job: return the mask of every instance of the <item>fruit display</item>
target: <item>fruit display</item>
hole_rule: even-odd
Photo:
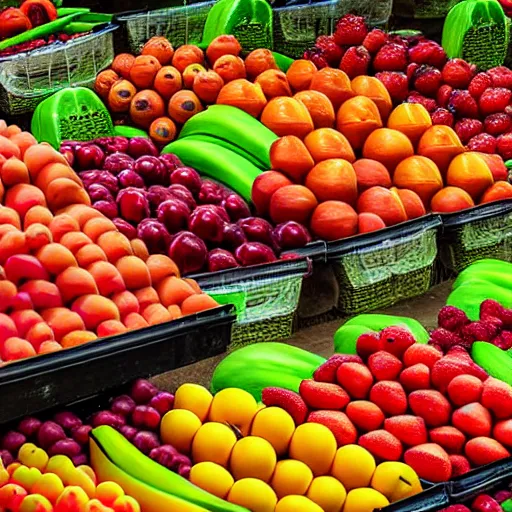
[[[57,19],[57,10],[51,0],[21,0],[19,8],[13,7],[4,8],[0,13],[0,41],[6,39],[13,37],[26,31]]]
[[[295,222],[285,222],[274,227],[266,220],[252,216],[249,206],[238,194],[211,180],[202,178],[195,170],[182,164],[179,158],[172,154],[160,154],[149,139],[113,137],[84,143],[65,141],[60,150],[77,169],[94,207],[111,220],[122,233],[131,240],[137,237],[145,243],[150,254],[168,254],[177,265],[180,271],[186,274],[204,271],[215,271],[276,261],[283,250],[298,249],[311,241],[308,229]]]
[[[0,129],[0,163],[0,218],[1,222],[0,247],[1,280],[0,285],[0,353],[2,361],[7,362],[77,346],[90,341],[165,322],[218,306],[212,298],[202,292],[195,281],[181,279],[179,269],[167,255],[149,255],[146,245],[142,240],[125,236],[112,221],[90,206],[91,202],[82,183],[64,156],[46,144],[37,144],[33,136],[13,125],[8,127],[4,122]]]

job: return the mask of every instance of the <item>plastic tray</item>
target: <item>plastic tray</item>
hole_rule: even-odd
[[[390,306],[402,300],[421,295],[427,292],[434,282],[437,253],[437,238],[442,225],[440,216],[429,215],[385,229],[333,242],[327,243],[327,259],[334,265],[334,269],[340,288],[339,309],[346,315],[362,313]]]
[[[64,405],[96,395],[118,387],[136,378],[153,376],[225,352],[230,341],[231,331],[235,318],[232,306],[227,305],[174,321],[83,345],[57,353],[45,355],[11,364],[0,369],[0,394],[2,398],[0,410],[0,425],[28,414],[34,414],[60,405]]]
[[[459,273],[476,260],[487,258],[494,258],[512,262],[512,199],[482,205],[456,213],[441,215],[443,224],[440,252],[442,262],[449,270]]]

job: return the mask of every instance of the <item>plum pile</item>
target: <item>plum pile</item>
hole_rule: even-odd
[[[158,150],[149,139],[110,137],[87,142],[65,141],[59,149],[77,170],[95,208],[113,221],[117,228],[131,240],[137,237],[143,240],[151,254],[168,254],[176,263],[182,273],[187,274],[203,271],[215,271],[276,261],[283,250],[293,250],[304,246],[312,240],[305,227],[295,222],[288,222],[274,227],[264,219],[251,216],[250,208],[240,196],[212,180],[202,179],[194,169],[184,166],[174,154],[158,155]],[[286,258],[295,257],[289,254],[280,256]]]

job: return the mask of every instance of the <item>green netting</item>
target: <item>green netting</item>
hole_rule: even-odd
[[[427,19],[444,18],[453,6],[464,0],[394,0],[393,5],[393,14],[404,18]]]

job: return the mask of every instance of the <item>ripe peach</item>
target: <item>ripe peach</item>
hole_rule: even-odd
[[[21,183],[21,184],[16,185],[8,190],[5,197],[5,206],[14,209],[20,216],[23,219],[28,210],[34,206],[46,206],[46,200],[42,191],[33,185]]]
[[[262,112],[267,102],[266,98],[259,84],[254,84],[245,79],[238,79],[224,85],[217,98],[217,104],[230,105],[238,108],[244,111],[250,115],[258,118]]]
[[[60,342],[65,335],[76,330],[84,330],[85,326],[80,316],[75,312],[73,312],[66,308],[54,308],[50,309],[42,310],[42,316],[45,321],[53,331],[56,341]]]
[[[213,298],[208,295],[204,293],[200,293],[191,296],[184,300],[181,306],[181,314],[184,316],[193,314],[197,313],[218,307],[219,305]]]
[[[99,218],[104,219],[104,217],[99,211],[94,208],[90,206],[80,204],[76,204],[65,208],[61,213],[66,213],[72,216],[79,223],[80,229],[84,230],[83,229],[86,222],[93,218]]]
[[[100,338],[118,335],[126,332],[127,328],[120,321],[116,320],[108,320],[103,322],[98,326],[97,331],[97,336]]]
[[[174,320],[182,317],[184,315],[183,314],[180,307],[177,305],[172,305],[167,308],[171,316],[171,320]]]
[[[24,310],[22,311],[15,311],[10,314],[10,317],[15,324],[16,325],[17,333],[21,338],[24,338],[29,330],[35,325],[43,321],[43,318],[36,312],[32,310]],[[1,316],[0,318],[0,326],[1,324]],[[1,340],[1,334],[0,336],[0,342]]]
[[[457,187],[462,189],[469,193],[473,200],[477,201],[489,187],[493,185],[494,181],[492,174],[486,161],[481,157],[480,153],[472,152],[467,152],[455,156],[449,165],[446,177],[447,185]]]
[[[470,195],[465,191],[457,187],[448,186],[439,191],[432,199],[431,204],[431,209],[433,213],[446,213],[457,212],[474,206],[474,202]]]
[[[0,179],[5,187],[10,187],[21,183],[30,184],[30,178],[28,170],[23,161],[15,157],[11,157],[4,162],[0,167]]]
[[[165,307],[169,307],[171,305],[181,305],[184,300],[190,296],[195,294],[195,292],[190,285],[183,280],[173,276],[163,279],[157,286],[157,291],[161,302]]]
[[[356,174],[359,193],[374,186],[381,186],[386,188],[390,188],[392,184],[389,172],[383,164],[375,160],[362,158],[353,163],[353,167]]]
[[[336,115],[330,99],[324,94],[318,91],[307,90],[299,92],[292,97],[304,104],[310,114],[316,129],[323,128],[333,128],[336,119]]]
[[[194,45],[183,45],[175,50],[172,60],[172,65],[182,74],[187,66],[194,63],[203,64],[204,62],[204,54],[201,49]]]
[[[17,329],[15,322],[7,315],[3,313],[0,313],[0,346],[9,338],[14,337],[21,336]]]
[[[6,137],[0,134],[0,154],[4,156],[7,159],[12,157],[19,158],[21,157],[21,153],[19,148],[13,142],[9,140],[8,136]]]
[[[95,341],[98,337],[94,332],[90,331],[82,330],[77,331],[73,331],[69,333],[62,339],[61,344],[63,348],[70,348],[84,344],[93,341]]]
[[[417,145],[422,136],[432,125],[431,116],[424,106],[420,104],[410,103],[402,103],[395,108],[391,113],[388,120],[387,128],[395,129],[401,132],[408,137],[415,146]]]
[[[11,224],[0,224],[0,239],[6,234],[9,232],[20,232],[20,230]]]
[[[303,59],[299,59],[292,62],[286,73],[289,82],[294,91],[296,92],[310,89],[311,83],[318,70],[313,62]]]
[[[198,74],[202,72],[206,72],[206,69],[200,64],[194,63],[186,67],[182,74],[183,84],[186,89],[192,89],[193,84],[195,79]]]
[[[315,130],[306,136],[304,142],[309,152],[316,163],[331,159],[343,159],[351,163],[355,161],[355,155],[353,150],[345,136],[338,131],[331,128],[321,128]]]
[[[8,231],[1,237],[0,242],[0,264],[3,265],[7,260],[10,256],[18,254],[28,254],[28,247],[25,233],[18,231]]]
[[[50,183],[57,178],[66,178],[70,179],[82,187],[82,182],[80,179],[70,166],[59,163],[54,163],[46,166],[39,172],[35,181],[34,184],[45,193]]]
[[[4,268],[5,273],[8,280],[19,286],[21,282],[38,279],[41,280],[49,280],[49,274],[45,268],[38,259],[30,255],[17,254],[9,257],[5,263]],[[0,281],[0,285],[4,283]]]
[[[118,497],[112,506],[114,512],[140,512],[140,506],[136,500],[130,496],[124,495]]]
[[[273,55],[271,51],[267,49],[256,49],[249,53],[245,58],[245,62],[246,72],[249,79],[253,80],[263,72],[269,69],[278,69],[278,68]]]
[[[417,150],[417,154],[431,159],[437,166],[441,173],[445,173],[452,159],[459,154],[464,152],[465,149],[455,131],[450,127],[443,125],[434,125],[425,131],[418,144]]]
[[[315,163],[305,143],[299,138],[293,135],[288,135],[279,138],[272,143],[270,150],[270,161],[273,170],[281,171],[295,181],[300,183],[313,167]],[[293,159],[289,158],[291,154],[295,155]],[[312,135],[313,131],[308,137]]]
[[[151,304],[159,303],[160,299],[158,294],[155,288],[151,287],[147,287],[136,291],[134,293],[139,303],[140,309],[142,311]]]
[[[48,208],[41,206],[37,205],[29,209],[26,214],[24,220],[24,228],[25,230],[31,225],[36,223],[41,224],[48,226],[53,218],[53,215]]]
[[[224,84],[223,79],[215,71],[202,71],[195,76],[192,87],[193,91],[201,101],[207,104],[215,103],[218,96]]]
[[[180,72],[175,68],[171,66],[164,66],[159,71],[156,76],[154,84],[154,88],[164,100],[169,100],[172,96],[182,88],[182,77]]]
[[[92,275],[87,270],[76,267],[69,267],[57,276],[55,283],[61,292],[62,298],[66,304],[83,295],[99,293],[96,283]]]
[[[171,276],[180,277],[179,269],[172,259],[164,255],[154,254],[147,259],[146,264],[149,270],[152,284],[156,286],[164,279]]]
[[[36,179],[38,173],[47,165],[53,163],[60,163],[65,165],[69,165],[65,157],[48,144],[44,143],[31,146],[26,151],[23,158],[28,169],[32,180]]]
[[[135,238],[136,239],[130,240],[130,244],[133,252],[133,255],[137,257],[143,261],[146,262],[149,257],[149,251],[145,243],[141,239]]]
[[[310,114],[304,104],[293,98],[285,97],[276,97],[270,100],[264,108],[261,117],[261,122],[278,136],[294,135],[302,139],[314,129],[313,121]]]
[[[509,172],[507,167],[505,165],[503,159],[500,155],[496,154],[491,154],[479,153],[481,157],[485,160],[492,174],[495,181],[507,181]]]
[[[140,309],[139,303],[135,295],[127,290],[113,295],[111,299],[116,305],[118,308],[122,319],[126,319],[124,318],[131,313],[139,313]]]
[[[105,297],[98,295],[85,295],[75,301],[72,306],[72,310],[78,313],[82,318],[85,324],[86,328],[92,330],[96,329],[98,325],[107,320],[120,320],[120,316],[119,311],[114,303]]]
[[[257,213],[260,215],[265,215],[269,212],[271,198],[275,192],[281,188],[292,184],[292,182],[285,176],[279,172],[273,171],[262,172],[254,181],[251,194],[253,204],[255,205]]]
[[[92,244],[92,240],[86,235],[79,231],[77,232],[70,232],[63,235],[59,242],[60,243],[74,254],[76,254],[81,248],[87,245]]]
[[[10,141],[16,144],[20,150],[21,154],[21,158],[23,158],[27,149],[32,146],[37,145],[37,141],[31,133],[27,132],[21,132],[10,137]]]
[[[206,56],[210,64],[213,65],[218,59],[224,55],[231,55],[238,56],[242,49],[240,44],[234,35],[224,34],[218,36],[210,42],[206,51]]]
[[[9,224],[17,228],[17,229],[21,229],[21,223],[19,214],[14,208],[7,207],[0,205],[0,225],[5,224]]]
[[[348,204],[341,201],[329,200],[318,205],[313,213],[310,224],[312,232],[322,240],[331,241],[355,235],[358,227],[358,216],[354,209]]]
[[[148,306],[143,310],[142,315],[149,325],[157,325],[166,322],[170,321],[172,318],[167,308],[162,305],[163,304],[152,304]]]
[[[101,295],[108,297],[112,295],[127,290],[123,279],[120,273],[114,265],[108,262],[98,261],[89,266],[87,270],[92,276],[95,281]]]
[[[398,194],[385,188],[376,186],[369,189],[363,192],[358,199],[357,208],[359,213],[369,212],[378,215],[384,222],[387,226],[391,226],[403,222],[407,220],[407,214]]]
[[[4,281],[0,281],[0,311],[6,311],[10,307],[10,303],[12,299],[16,296],[17,292],[17,287],[11,282],[7,280],[2,280]]]
[[[112,221],[102,216],[96,217],[89,220],[83,225],[82,229],[84,233],[90,238],[93,243],[96,243],[100,236],[108,232],[118,232],[116,227]]]
[[[199,294],[203,293],[203,292],[198,283],[196,280],[189,278],[183,278],[184,281],[191,286],[191,288],[196,292],[194,293]]]
[[[128,314],[124,319],[124,323],[125,327],[129,330],[135,330],[143,328],[148,327],[148,323],[143,316],[138,313],[133,312]]]
[[[497,182],[486,190],[481,200],[481,204],[506,199],[512,199],[512,185],[504,180]]]
[[[285,73],[279,70],[274,69],[270,69],[263,72],[256,78],[255,83],[258,83],[261,87],[265,96],[269,99],[280,96],[291,96],[292,92]]]
[[[127,289],[133,290],[151,286],[152,282],[150,273],[147,265],[139,258],[135,256],[123,256],[117,260],[116,267],[123,279]]]
[[[81,268],[87,268],[91,265],[96,262],[101,261],[107,262],[107,258],[104,252],[100,247],[95,244],[89,244],[79,249],[76,253],[76,257],[77,261]]]
[[[270,202],[270,217],[276,224],[292,220],[301,223],[306,223],[316,207],[318,202],[313,193],[306,187],[299,185],[288,185],[277,190],[272,196]]]
[[[355,94],[365,96],[372,100],[378,107],[381,117],[385,122],[388,118],[393,106],[392,100],[388,91],[381,81],[374,77],[363,75],[361,75],[354,78],[351,82],[351,87]]]
[[[110,231],[105,233],[104,233],[97,238],[97,244],[102,248],[110,262],[115,264],[121,257],[134,255],[129,239],[121,233],[117,231]]]
[[[386,226],[383,220],[377,215],[373,213],[367,212],[359,214],[358,225],[358,229],[359,233],[366,233],[376,231],[385,228]]]
[[[49,244],[53,242],[53,237],[51,232],[48,227],[42,224],[35,223],[30,225],[29,227],[25,229],[26,241],[27,246],[31,252],[36,252],[44,246]]]
[[[39,280],[32,280],[22,285],[19,289],[20,292],[25,292],[29,294],[36,310],[47,309],[49,308],[62,307],[63,305],[61,294],[56,285],[47,281]]]
[[[346,73],[338,69],[332,68],[324,68],[313,74],[310,85],[310,89],[319,91],[325,94],[331,101],[335,110],[336,110],[347,100],[353,97],[354,93],[352,89],[350,79]]]
[[[73,217],[68,214],[58,214],[53,218],[48,227],[52,233],[54,242],[60,242],[62,237],[68,233],[76,232],[80,232],[80,227],[77,221]]]
[[[41,344],[47,341],[55,341],[55,339],[53,331],[47,323],[43,321],[36,324],[30,328],[26,335],[27,341],[33,346],[36,351],[40,348]]]
[[[48,272],[53,275],[58,275],[69,267],[77,267],[78,264],[72,252],[61,244],[56,243],[52,243],[46,245],[37,251],[36,256]]]
[[[420,217],[426,214],[426,210],[425,205],[418,194],[412,190],[406,189],[398,189],[392,188],[391,190],[396,192],[399,196],[402,203],[405,209],[407,216],[409,220]]]
[[[39,355],[47,354],[57,352],[62,350],[63,348],[61,344],[55,341],[43,341],[39,347],[38,352]]]
[[[246,79],[246,73],[244,61],[239,56],[229,55],[223,55],[217,59],[212,69],[222,78],[225,84],[237,79]]]
[[[5,361],[14,361],[23,359],[35,356],[36,352],[33,346],[26,340],[17,337],[13,337],[6,340],[2,347],[2,359]]]
[[[57,178],[50,182],[46,189],[45,193],[49,208],[54,212],[62,209],[70,205],[81,204],[89,206],[91,205],[91,201],[83,186],[68,178]]]

